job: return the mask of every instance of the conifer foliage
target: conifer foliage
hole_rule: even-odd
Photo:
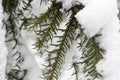
[[[75,71],[76,80],[80,80],[78,78],[79,75],[78,74],[79,71],[77,71],[79,67],[77,66],[78,64],[82,66],[82,69],[83,73],[88,74],[85,76],[91,76],[92,78],[92,80],[102,77],[102,76],[96,69],[96,65],[102,58],[103,60],[103,54],[105,53],[104,49],[100,48],[99,43],[95,39],[101,35],[98,34],[93,37],[89,38],[84,33],[84,29],[81,28],[81,26],[76,19],[75,16],[78,11],[84,8],[84,7],[81,3],[73,6],[66,12],[66,10],[65,12],[62,6],[63,5],[62,2],[58,2],[57,0],[40,0],[40,2],[41,4],[45,2],[51,1],[51,5],[45,13],[40,14],[40,16],[36,16],[29,18],[25,18],[25,17],[22,19],[23,21],[20,28],[28,31],[32,31],[36,34],[37,38],[36,42],[34,43],[34,47],[40,54],[42,53],[43,55],[45,51],[46,51],[48,56],[46,59],[47,63],[48,62],[47,66],[45,63],[44,66],[45,66],[47,71],[44,74],[43,72],[44,77],[42,77],[46,80],[58,80],[60,76],[62,67],[65,61],[66,52],[69,50],[72,45],[73,41],[78,40],[80,40],[80,44],[79,42],[78,47],[81,50],[82,54],[81,61],[83,62],[77,62],[73,63],[72,69],[73,67]],[[8,16],[7,21],[5,18],[4,23],[4,25],[6,29],[6,42],[10,42],[14,40],[15,44],[12,48],[12,50],[16,49],[16,51],[12,54],[12,58],[13,57],[17,55],[18,56],[16,59],[16,67],[18,68],[10,69],[12,70],[7,73],[8,80],[23,80],[23,78],[25,75],[27,71],[26,70],[22,70],[24,74],[24,76],[19,78],[19,72],[21,72],[20,65],[24,60],[24,58],[16,47],[20,45],[22,45],[19,40],[20,32],[18,25],[17,26],[18,20],[17,22],[18,17],[19,17],[17,13],[16,12],[17,9],[19,4],[19,0],[3,0],[4,14],[5,12]],[[66,14],[70,13],[70,16],[68,21],[64,27],[64,29],[62,29],[61,30],[60,25],[63,20],[63,15],[68,15]],[[45,48],[48,44],[50,40],[51,44],[48,46],[53,46],[56,47],[52,50],[44,50],[43,48]],[[26,6],[32,6],[29,4],[33,1],[31,0],[29,0]],[[76,37],[76,33],[75,33],[77,29],[79,29],[79,33],[77,34],[78,36]],[[55,38],[59,39],[58,40],[56,43],[52,40]],[[61,35],[57,35],[58,33],[59,32],[64,33]],[[28,10],[24,8],[22,8],[25,10]],[[22,13],[20,15],[24,16]],[[23,0],[23,4],[24,2],[24,0]]]
[[[96,37],[88,38],[87,37],[83,32],[83,30],[78,23],[75,17],[74,17],[76,13],[84,7],[82,4],[71,7],[68,11],[72,11],[72,13],[69,19],[68,23],[66,23],[66,29],[58,29],[59,25],[62,20],[62,14],[60,11],[61,7],[62,9],[62,5],[60,2],[56,2],[56,0],[53,0],[52,3],[52,4],[45,13],[41,14],[41,16],[40,17],[30,18],[32,19],[27,19],[27,24],[25,18],[25,23],[23,23],[24,27],[24,29],[29,30],[34,30],[37,35],[39,36],[37,41],[35,44],[35,48],[39,49],[37,50],[39,51],[41,47],[44,47],[44,43],[49,41],[50,39],[52,42],[52,38],[54,37],[59,38],[59,39],[55,45],[53,42],[52,46],[54,46],[58,48],[51,51],[47,51],[49,55],[48,59],[47,60],[50,64],[47,66],[48,70],[44,75],[45,75],[45,79],[50,80],[58,80],[59,74],[60,76],[60,72],[62,65],[63,65],[66,52],[70,47],[73,41],[74,39],[75,41],[75,32],[77,28],[80,29],[80,32],[78,36],[77,36],[81,41],[78,47],[81,48],[81,49],[83,53],[81,59],[84,61],[80,63],[85,65],[83,67],[83,72],[86,73],[88,73],[88,75],[93,77],[94,79],[102,76],[97,72],[96,67],[96,65],[100,59],[103,59],[103,56],[104,50],[100,48],[98,43],[95,40]],[[63,35],[59,36],[53,36],[59,31],[63,32]],[[77,70],[75,67],[74,65],[74,69]],[[54,55],[54,57],[50,57],[53,55]],[[73,64],[76,65],[78,65],[75,63]],[[77,74],[77,71],[76,72]]]
[[[88,38],[86,36],[82,36],[81,42],[80,42],[78,47],[79,47],[82,52],[82,58],[81,56],[82,61],[81,64],[83,64],[83,72],[87,74],[88,75],[92,76],[94,80],[96,78],[100,78],[103,76],[99,73],[98,72],[96,69],[96,66],[98,62],[102,59],[103,59],[103,56],[105,52],[105,50],[99,47],[99,43],[97,43],[95,39],[101,35],[95,35],[94,37]]]
[[[52,4],[45,13],[41,14],[41,16],[33,18],[28,19],[26,18],[22,20],[24,21],[22,25],[24,25],[20,28],[22,28],[29,31],[34,31],[38,37],[36,43],[34,44],[36,49],[40,51],[43,46],[45,47],[45,44],[50,40],[52,40],[54,33],[55,35],[57,31],[57,27],[61,24],[60,23],[62,20],[62,13],[60,11],[61,7],[62,9],[62,5],[61,3],[57,3],[56,0],[52,1]]]
[[[6,34],[5,39],[6,37],[6,43],[8,50],[9,53],[8,54],[7,59],[8,57],[7,63],[6,76],[8,80],[22,80],[25,75],[27,71],[26,70],[22,70],[21,67],[22,62],[23,64],[24,58],[24,57],[18,47],[22,45],[21,40],[20,42],[21,33],[20,35],[19,24],[19,15],[22,16],[22,13],[21,15],[19,11],[21,10],[18,8],[20,1],[18,0],[3,0],[2,2],[4,14],[3,27],[4,28],[6,29]],[[23,73],[23,76],[20,76],[20,73]],[[22,2],[24,2],[23,0]]]
[[[7,79],[10,80],[15,80],[13,79],[18,80],[18,75],[20,71],[20,65],[23,60],[23,59],[20,52],[18,50],[16,50],[16,47],[16,46],[21,45],[21,44],[17,37],[19,33],[18,34],[17,20],[15,12],[18,5],[18,0],[12,0],[14,1],[8,0],[3,0],[3,4],[4,12],[6,15],[9,15],[6,21],[4,18],[4,26],[6,29],[6,42],[9,43],[14,42],[15,44],[9,48],[8,49],[12,48],[11,49],[11,50],[15,50],[17,51],[15,51],[12,53],[7,54],[9,55],[8,58],[8,62],[7,67],[10,67],[8,66],[13,65],[9,63],[10,58],[16,56],[17,54],[18,57],[16,59],[17,63],[16,61],[16,66],[14,67],[18,67],[16,69],[12,68],[6,70],[7,74],[6,72],[7,76]]]

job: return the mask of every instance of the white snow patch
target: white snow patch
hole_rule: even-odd
[[[110,23],[111,19],[113,19],[114,15],[115,14],[119,11],[118,10],[114,10],[115,7],[116,9],[116,5],[112,5],[116,3],[115,2],[114,0],[105,0],[107,1],[101,0],[93,0],[84,8],[82,9],[84,10],[79,11],[76,16],[77,19],[82,26],[82,28],[86,29],[84,31],[87,36],[90,37],[94,36],[96,34],[104,27],[108,24]]]
[[[5,31],[3,27],[2,29],[2,25],[3,13],[2,15],[3,9],[2,11],[3,7],[2,9],[2,3],[1,5],[2,0],[0,0],[0,5],[1,3],[0,8],[0,80],[7,80],[5,78],[5,74],[7,59],[6,61],[7,57],[7,52],[8,54],[7,49],[5,43]]]
[[[102,73],[104,79],[102,80],[117,80],[119,79],[120,71],[120,66],[119,68],[120,62],[120,57],[119,59],[120,53],[120,32],[119,34],[120,26],[119,21],[117,16],[118,12],[117,4],[117,0],[91,0],[84,9],[79,12],[78,13],[76,16],[77,19],[82,26],[85,30],[84,29],[85,34],[89,37],[91,37],[95,35],[100,32],[102,35],[99,39],[98,41],[100,42],[100,46],[106,50],[105,59],[99,62],[99,64],[97,66],[98,71]]]
[[[118,21],[117,17],[116,17],[110,21],[112,22],[107,25],[109,26],[107,26],[103,29],[101,33],[103,34],[100,39],[101,45],[106,51],[105,59],[101,61],[98,65],[98,70],[104,71],[102,73],[105,77],[105,79],[103,80],[115,80],[119,79],[120,71],[119,64],[120,66],[120,57],[119,59],[120,53],[120,32],[119,34],[120,25]]]

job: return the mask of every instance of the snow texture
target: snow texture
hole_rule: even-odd
[[[46,12],[46,11],[51,4],[51,2],[44,3],[44,1],[40,6],[40,0],[33,0],[31,4],[32,8],[32,14],[37,15],[35,16],[40,16],[40,14]]]
[[[117,0],[91,0],[85,7],[85,8],[77,13],[76,17],[79,22],[85,30],[84,29],[85,34],[89,37],[91,37],[99,33],[103,35],[98,39],[100,46],[106,50],[105,59],[101,61],[100,62],[97,66],[98,71],[102,73],[104,78],[103,80],[116,80],[120,79],[119,77],[120,73],[120,66],[119,68],[120,62],[120,57],[119,59],[120,53],[120,32],[119,34],[120,26],[119,21],[117,15],[118,15]]]
[[[63,3],[63,8],[68,10],[69,9],[72,7],[72,1],[75,1],[73,0],[58,0],[59,3],[59,1]]]
[[[73,6],[77,4],[83,3],[83,4],[87,1],[85,0],[57,0],[58,2],[62,2],[63,6],[62,4],[63,9],[68,10]]]
[[[6,59],[7,53],[7,49],[5,45],[5,31],[2,27],[2,22],[3,16],[2,11],[3,13],[1,1],[3,0],[0,0],[0,80],[6,80],[5,77],[5,73],[7,60]]]
[[[16,28],[18,35],[17,33],[16,38],[19,42],[20,40],[21,45],[17,45],[13,51],[12,47],[13,47],[15,43],[14,41],[8,42],[6,42],[6,43],[8,50],[9,53],[8,56],[7,70],[9,71],[11,69],[16,68],[14,67],[16,63],[16,56],[14,57],[11,56],[13,55],[15,51],[17,51],[21,53],[22,58],[24,58],[24,59],[23,63],[19,65],[21,68],[21,70],[27,70],[26,76],[25,74],[24,76],[22,72],[21,74],[20,72],[19,77],[25,76],[23,80],[40,80],[40,78],[42,74],[41,69],[36,61],[35,57],[33,53],[37,52],[33,49],[31,48],[33,48],[32,43],[35,42],[34,37],[35,37],[33,33],[32,33],[28,35],[27,34],[27,33],[23,32],[21,33],[25,35],[24,36],[22,35],[21,34],[18,28],[18,26],[21,24],[17,24],[16,27]],[[7,38],[11,38],[12,37],[11,33],[10,35],[8,34]],[[27,14],[27,12],[23,13],[26,14],[25,17]],[[21,6],[23,6],[22,4]]]
[[[79,22],[80,24],[81,22],[82,28],[86,29],[84,30],[85,34],[87,34],[88,37],[94,36],[96,34],[102,29],[102,27],[106,26],[111,20],[114,16],[115,13],[119,11],[114,10],[115,5],[112,4],[116,3],[111,0],[107,1],[109,0],[103,1],[105,0],[92,0],[84,9],[79,12],[78,12],[76,16]]]
[[[24,69],[22,70],[27,69],[27,73],[25,77],[24,76],[24,80],[37,80],[41,79],[39,78],[41,75],[41,70],[36,61],[34,56],[27,47],[25,43],[24,44],[24,40],[21,40],[23,44],[23,45],[18,47],[25,59],[22,65],[21,64],[21,68]]]

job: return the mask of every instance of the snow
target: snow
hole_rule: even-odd
[[[22,37],[24,40],[24,42],[28,42],[26,44],[31,53],[37,53],[36,49],[32,49],[35,47],[33,46],[32,46],[36,40],[35,41],[36,37],[35,33],[31,32],[28,32],[24,30],[21,31]]]
[[[22,56],[24,57],[24,61],[23,62],[20,66],[22,70],[27,70],[27,74],[25,76],[23,80],[40,80],[40,76],[42,76],[41,68],[39,66],[35,59],[35,57],[33,53],[31,53],[36,51],[32,50],[32,47],[30,51],[30,48],[26,45],[29,41],[29,36],[26,38],[28,38],[27,41],[24,41],[24,39],[27,39],[21,36],[20,38],[20,35],[18,39],[22,44],[23,45],[19,45],[16,47],[16,51],[17,49],[20,53],[21,51]],[[33,46],[31,45],[27,44],[30,46]],[[32,39],[31,40],[32,42]]]
[[[6,30],[2,29],[2,27],[0,27],[0,33],[1,31],[0,36],[1,42],[0,40],[0,45],[3,45],[1,46],[0,47],[0,80],[5,80],[5,73],[7,60],[6,59],[7,53],[7,49],[5,45],[5,31]],[[1,17],[1,13],[0,15]],[[0,20],[0,22],[1,22],[1,21]]]
[[[59,3],[59,1],[63,3],[62,7],[67,10],[71,8],[72,6],[72,1],[75,1],[73,0],[58,0]]]
[[[77,52],[79,52],[77,48],[76,48],[78,43],[76,41],[74,42],[73,43],[73,44],[71,48],[69,48],[71,49],[67,51],[65,59],[65,62],[61,71],[62,75],[61,73],[61,76],[59,80],[75,80],[76,78],[76,76],[75,75],[71,75],[75,72],[74,68],[72,68],[73,64],[72,66],[73,60],[73,56],[76,54],[80,54]]]
[[[120,57],[119,59],[120,53],[120,32],[119,34],[120,26],[119,21],[117,16],[118,12],[117,5],[117,0],[90,0],[92,1],[88,2],[84,9],[78,12],[76,16],[77,19],[84,29],[85,29],[84,32],[88,37],[91,37],[99,33],[103,35],[98,39],[96,40],[99,41],[101,47],[106,50],[105,56],[104,60],[100,61],[97,66],[98,71],[102,73],[104,79],[102,80],[117,80],[119,79],[120,71],[120,66],[119,68],[120,62]]]
[[[70,64],[66,69],[63,70],[61,79],[59,80],[76,80],[76,76],[74,74],[73,76],[74,69],[73,67],[72,69]]]
[[[80,3],[85,3],[87,1],[85,0],[57,0],[58,2],[62,2],[62,6],[64,10],[68,10],[73,6]]]
[[[0,80],[6,80],[5,77],[5,73],[7,60],[6,59],[7,53],[7,49],[5,45],[5,31],[3,27],[2,29],[2,22],[3,16],[2,11],[3,13],[2,6],[1,4],[0,6],[0,19],[1,17],[0,22]],[[0,5],[1,3],[1,1],[3,0],[0,0]]]
[[[79,12],[77,13],[76,17],[79,22],[85,30],[84,31],[87,36],[90,37],[94,36],[96,34],[100,33],[103,35],[97,40],[100,42],[100,46],[106,50],[105,59],[101,60],[97,66],[98,71],[103,74],[104,79],[102,80],[117,80],[119,79],[120,71],[120,67],[119,69],[120,62],[119,58],[120,54],[119,46],[120,40],[119,27],[120,26],[119,23],[117,16],[118,13],[116,0],[57,0],[63,2],[63,8],[67,10],[70,9],[75,2],[76,1],[82,2],[85,6],[85,8]],[[71,49],[67,52],[67,55],[65,59],[65,63],[62,70],[62,74],[59,80],[74,80],[75,78],[75,76],[71,75],[74,73],[74,69],[72,68],[70,69],[72,61],[72,57],[75,55],[79,54],[80,52],[75,50],[74,48],[76,44],[75,42]],[[34,44],[34,37],[35,36],[31,35],[29,33],[25,35],[24,36],[25,42],[29,42],[26,44],[29,48],[30,49],[33,42]],[[36,59],[39,64],[40,67],[42,68],[41,64],[44,64],[44,60],[37,55],[36,58],[38,59]],[[82,76],[80,76],[79,79],[83,80],[87,80],[82,73],[80,73],[78,74]],[[31,69],[28,77],[27,75],[28,80],[32,73],[33,73]],[[28,36],[28,35],[33,36],[33,38]],[[31,48],[31,52],[34,53],[36,52],[32,51],[32,50]],[[31,65],[35,65],[33,64],[31,63]],[[33,40],[29,39],[32,38]],[[36,3],[32,2],[34,3],[33,5]],[[28,38],[25,37],[27,36]],[[69,55],[70,53],[71,55]],[[112,62],[112,66],[111,64]],[[29,68],[31,68],[30,66]],[[72,54],[71,53],[72,51]]]
[[[107,0],[106,1],[102,0],[92,0],[84,9],[77,13],[76,17],[79,22],[80,24],[81,22],[82,28],[86,29],[84,30],[85,34],[87,34],[88,37],[94,36],[96,34],[102,29],[102,27],[106,26],[111,20],[114,16],[113,15],[118,11],[114,10],[115,5],[112,4],[116,3],[112,0],[107,1]]]
[[[23,32],[21,32],[25,35],[23,36],[22,36],[18,28],[18,26],[21,24],[18,24],[15,26],[17,31],[18,31],[16,37],[17,40],[20,41],[21,45],[17,45],[14,49],[13,51],[13,47],[15,43],[15,41],[7,42],[6,43],[9,54],[7,56],[7,62],[8,60],[7,64],[7,68],[5,64],[4,68],[8,69],[5,71],[9,71],[11,69],[16,69],[15,63],[16,65],[16,58],[18,57],[18,53],[15,57],[12,57],[12,56],[15,52],[16,51],[20,52],[22,57],[23,58],[24,58],[23,64],[22,62],[19,66],[21,70],[25,70],[27,71],[26,75],[23,75],[23,72],[20,72],[19,77],[25,76],[23,80],[40,80],[40,76],[42,75],[41,70],[41,69],[36,61],[35,57],[33,53],[37,52],[33,49],[32,42],[35,42],[34,37],[35,37],[34,34],[30,35],[32,34],[27,35],[27,33]],[[8,34],[7,39],[11,38],[13,36],[10,34]],[[5,59],[0,58],[1,59],[5,61],[6,57],[5,55]],[[4,17],[6,17],[5,14]],[[3,36],[5,35],[0,36],[3,37]],[[3,75],[5,75],[4,72]],[[0,80],[2,79],[1,77]],[[4,78],[3,80],[5,80]]]
[[[119,34],[120,26],[119,21],[117,17],[113,17],[115,18],[111,20],[111,22],[100,32],[103,34],[100,39],[101,45],[106,51],[105,60],[102,61],[104,62],[100,62],[103,64],[99,64],[98,68],[101,70],[103,70],[103,73],[101,73],[105,76],[105,80],[111,80],[109,79],[114,80],[115,80],[119,78],[120,72],[120,67],[119,69],[120,61],[120,57],[119,59],[120,53],[120,32]]]
[[[51,4],[51,2],[44,3],[44,1],[40,6],[40,0],[33,0],[31,4],[32,8],[32,14],[36,15],[37,16],[38,16],[42,13],[46,12],[46,11]]]
[[[84,32],[88,37],[91,37],[99,33],[102,34],[97,40],[100,44],[101,47],[106,50],[106,52],[104,56],[104,59],[100,61],[97,65],[97,70],[103,75],[103,79],[101,80],[119,80],[120,78],[120,57],[120,32],[119,34],[120,26],[119,21],[117,16],[118,12],[117,5],[117,0],[59,0],[57,1],[62,1],[63,5],[63,8],[67,10],[77,3],[80,2],[85,5],[85,8],[77,13],[77,15],[75,16],[84,29],[85,29]],[[46,56],[40,57],[39,54],[36,54],[37,52],[32,45],[33,44],[35,43],[35,34],[31,32],[28,32],[22,31],[21,43],[22,41],[23,45],[21,46],[16,47],[24,54],[22,54],[25,58],[25,60],[23,64],[21,65],[22,69],[26,69],[29,71],[28,72],[25,77],[24,80],[42,80],[40,77],[42,76],[42,72],[44,69],[43,65],[41,64],[45,64],[44,60]],[[70,50],[66,53],[65,62],[61,71],[62,72],[60,77],[59,80],[75,80],[76,75],[75,77],[73,74],[75,72],[74,68],[71,68],[71,63],[78,60],[80,58],[81,54],[80,55],[81,52],[76,49],[78,41],[75,41],[72,46]],[[5,80],[6,59],[7,53],[7,49],[5,45],[5,31],[1,26],[0,29],[0,46],[1,44],[0,48],[1,53],[0,57],[0,80]],[[31,4],[33,8],[32,11],[32,13],[38,16],[47,10],[51,3],[43,4],[40,6],[39,7],[39,2],[38,0],[34,0]],[[80,80],[88,80],[81,72],[78,74]],[[2,13],[2,8],[1,8],[0,9],[0,18],[1,16],[0,22],[0,26],[1,24],[2,25],[3,14]],[[66,28],[63,26],[67,21],[65,23],[65,20],[62,25],[62,27]],[[120,5],[118,2],[118,6],[120,10]],[[3,7],[2,6],[1,4],[0,7]],[[26,16],[28,14],[27,12]],[[120,3],[120,0],[118,0],[119,1]],[[74,55],[74,60],[73,58]]]

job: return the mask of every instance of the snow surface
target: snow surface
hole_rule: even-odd
[[[5,78],[5,74],[7,59],[6,61],[7,57],[6,59],[7,53],[7,49],[5,45],[5,31],[2,27],[2,22],[3,16],[2,11],[3,13],[2,6],[1,4],[0,6],[0,80],[7,80]],[[1,1],[3,0],[0,0],[0,5],[1,3]]]
[[[5,70],[6,70],[6,63],[7,63],[7,60],[6,60],[7,59],[6,56],[7,56],[7,49],[5,45],[5,30],[2,27],[0,27],[0,38],[1,40],[0,40],[0,45],[2,45],[2,46],[0,46],[0,80],[5,80]],[[2,17],[0,13],[0,17]],[[1,21],[0,21],[1,22]],[[0,24],[1,24],[1,23]]]
[[[42,73],[41,74],[41,70],[36,61],[34,56],[26,45],[25,41],[21,38],[23,37],[19,38],[22,40],[20,40],[22,44],[22,46],[19,46],[17,47],[24,57],[24,61],[22,65],[21,64],[21,68],[24,70],[25,68],[27,71],[27,73],[23,80],[39,80],[40,78],[38,77],[40,77]]]
[[[51,4],[51,2],[44,3],[40,5],[40,0],[33,0],[31,4],[32,6],[32,14],[37,15],[35,16],[40,16],[40,14],[45,12]]]
[[[100,62],[97,66],[97,68],[103,75],[104,80],[118,80],[120,79],[119,74],[120,76],[120,66],[119,68],[120,62],[120,32],[119,34],[120,26],[119,21],[117,16],[118,14],[117,4],[117,0],[91,0],[84,9],[78,12],[76,16],[77,19],[82,26],[85,30],[84,29],[85,34],[89,37],[91,37],[99,33],[103,35],[98,39],[100,46],[106,50],[105,59],[101,61]]]
[[[111,19],[115,16],[113,15],[119,11],[113,9],[116,8],[116,5],[112,5],[115,4],[115,0],[108,0],[110,1],[106,0],[107,1],[101,0],[92,0],[84,9],[79,12],[78,12],[76,16],[79,22],[85,30],[84,31],[89,37],[93,36],[101,30],[99,29],[103,29],[101,28],[105,26],[111,21]]]

